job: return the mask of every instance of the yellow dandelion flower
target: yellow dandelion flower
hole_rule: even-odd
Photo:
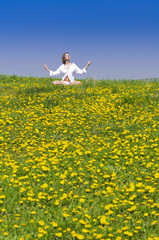
[[[71,232],[71,233],[73,237],[76,237],[77,235],[78,234],[74,231]]]
[[[148,216],[149,214],[148,213],[144,213],[144,216]]]
[[[119,236],[115,239],[118,240],[122,240],[122,237]]]
[[[125,231],[124,234],[129,236],[133,236],[133,233],[128,231]]]
[[[60,232],[58,233],[56,233],[55,236],[60,237],[62,237],[62,233]]]
[[[80,222],[80,223],[84,225],[87,223],[82,219],[78,221]]]
[[[154,173],[154,176],[155,178],[159,178],[159,173],[158,171],[155,175]]]
[[[80,240],[84,239],[84,236],[81,234],[77,234],[76,237]]]
[[[5,236],[8,236],[8,233],[7,232],[3,232],[4,237]]]
[[[36,211],[32,211],[31,213],[32,215],[36,214]]]
[[[18,228],[20,227],[16,224],[12,227],[17,228]]]
[[[90,231],[86,229],[82,229],[82,232],[85,233],[86,233]]]
[[[136,226],[135,229],[137,229],[137,230],[142,228],[140,227],[142,226]]]
[[[66,177],[66,175],[65,174],[61,174],[60,177],[61,179],[65,179]]]
[[[157,189],[152,187],[149,191],[149,193],[152,193]]]
[[[108,210],[114,206],[113,204],[109,204],[105,206],[105,209]]]
[[[130,207],[132,208],[126,209],[131,212],[135,210],[136,210],[137,207],[135,206]]]
[[[85,214],[85,218],[86,217],[89,219],[91,219],[91,216],[89,214]]]
[[[96,239],[99,239],[103,237],[103,234],[97,234],[96,237]]]
[[[59,200],[56,200],[55,203],[55,205],[59,205],[60,201],[59,203]]]
[[[45,183],[39,187],[43,189],[48,188],[48,184],[46,183]]]
[[[68,216],[69,218],[70,214],[64,213],[63,212],[63,216],[67,218]]]
[[[100,220],[100,223],[106,225],[106,226],[110,224],[106,221],[106,217],[104,216],[102,216]]]
[[[43,226],[45,224],[43,220],[42,220],[38,222],[40,226]]]
[[[38,235],[39,238],[43,237],[43,235],[44,234],[40,233]]]
[[[69,228],[67,228],[66,231],[70,232],[72,230]]]
[[[131,192],[133,192],[135,188],[135,186],[133,182],[130,183],[130,188],[126,188],[126,191]]]
[[[57,227],[59,225],[55,222],[51,222],[51,224],[53,227]]]
[[[159,221],[154,221],[153,220],[152,225],[156,225],[158,222]]]
[[[5,199],[7,197],[4,195],[0,195],[0,199]]]

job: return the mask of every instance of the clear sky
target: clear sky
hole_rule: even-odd
[[[9,0],[4,1],[0,0],[0,74],[42,77],[49,77],[49,75],[42,65],[47,63],[49,69],[56,70],[61,64],[61,56],[66,51],[70,52],[71,61],[74,62],[81,68],[86,66],[88,60],[92,60],[92,64],[88,69],[87,73],[83,76],[84,78],[91,77],[95,79],[135,79],[159,77],[159,0],[82,0],[78,1],[74,0],[15,0],[17,1]],[[80,74],[75,78],[82,78]]]

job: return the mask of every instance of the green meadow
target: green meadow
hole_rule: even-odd
[[[91,79],[81,80],[81,86],[52,86],[52,78],[41,78],[10,76],[0,75],[0,240],[80,240],[84,239],[117,240],[159,240],[159,97],[159,81],[137,80],[104,80],[98,81]]]

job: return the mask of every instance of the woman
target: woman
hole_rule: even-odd
[[[62,73],[65,75],[62,77],[62,81],[57,81],[59,80],[53,81],[53,84],[58,85],[62,84],[63,85],[81,84],[81,82],[79,81],[75,81],[73,74],[75,73],[77,74],[81,74],[86,73],[86,70],[91,63],[89,60],[85,68],[82,69],[78,68],[78,67],[75,63],[71,63],[70,60],[70,56],[68,52],[65,52],[62,57],[62,60],[63,64],[55,71],[54,72],[48,69],[49,68],[45,65],[43,65],[46,70],[50,73],[50,76],[54,76],[59,74]]]

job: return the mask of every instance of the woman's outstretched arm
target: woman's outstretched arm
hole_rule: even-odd
[[[89,60],[85,68],[81,69],[75,64],[75,72],[78,74],[82,74],[86,73],[86,70],[88,67],[92,62],[90,61]]]
[[[90,61],[89,60],[85,68],[86,70],[92,62]]]
[[[48,69],[47,65],[43,65],[43,66],[50,74],[50,76],[54,76],[60,74],[61,72],[61,67],[59,67],[56,71],[52,71]]]

